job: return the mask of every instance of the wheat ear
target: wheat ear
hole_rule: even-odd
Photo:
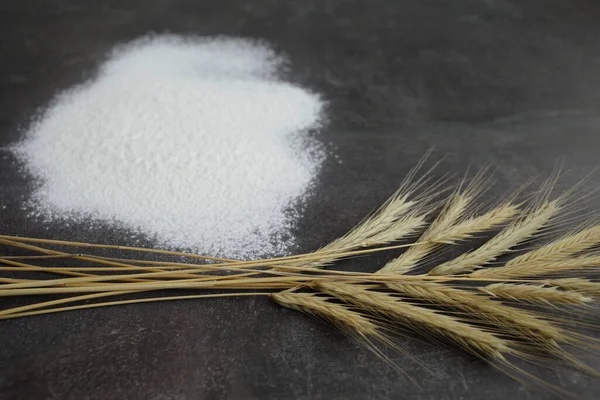
[[[569,291],[561,290],[557,287],[550,287],[542,285],[519,284],[499,283],[495,283],[478,289],[492,296],[522,302],[551,304],[574,305],[582,305],[591,302],[592,298],[584,295],[575,291]]]
[[[522,277],[530,277],[543,275],[562,274],[582,269],[587,269],[600,266],[600,255],[589,255],[561,260],[551,261],[546,261],[534,262],[479,270],[467,275],[475,279],[512,279]]]
[[[367,318],[343,305],[330,302],[327,298],[311,293],[305,293],[284,291],[279,293],[273,293],[269,296],[276,302],[285,307],[311,315],[326,320],[332,324],[339,327],[348,328],[357,333],[364,336],[378,336],[378,327]]]
[[[538,248],[516,257],[508,261],[504,266],[512,266],[520,264],[524,264],[533,262],[550,261],[565,259],[600,244],[600,225],[583,229],[576,233],[568,234],[561,238]]]
[[[433,310],[417,306],[393,297],[390,294],[368,290],[356,285],[336,283],[316,283],[316,289],[328,294],[357,307],[400,323],[403,328],[410,329],[419,333],[427,332],[441,339],[453,342],[465,350],[480,356],[484,355],[500,360],[504,360],[504,355],[513,351],[509,345],[508,341],[497,336],[479,327],[475,327],[456,318],[441,314]]]
[[[550,202],[545,202],[536,209],[525,216],[515,221],[509,225],[499,233],[477,249],[471,252],[462,255],[454,259],[441,264],[435,267],[429,274],[434,275],[450,275],[468,272],[494,261],[500,256],[510,251],[516,246],[530,239],[537,233],[557,214],[560,209],[559,200],[555,200]]]
[[[445,244],[455,244],[459,241],[473,238],[476,234],[490,230],[504,224],[516,216],[519,212],[519,206],[509,202],[505,202],[485,213],[479,216],[470,217],[452,226],[441,235],[438,239],[438,243]]]
[[[592,281],[588,279],[580,278],[560,278],[558,279],[545,280],[544,283],[558,287],[563,289],[577,291],[577,292],[585,294],[589,296],[596,297],[600,296],[600,283]]]

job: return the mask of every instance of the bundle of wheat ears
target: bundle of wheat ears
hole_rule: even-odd
[[[238,261],[171,251],[0,235],[0,243],[8,254],[0,258],[0,297],[18,296],[15,306],[0,311],[0,319],[6,319],[97,307],[146,302],[231,296],[267,296],[281,305],[324,320],[364,344],[385,361],[392,363],[387,351],[402,351],[398,335],[409,332],[470,353],[518,379],[541,383],[560,391],[528,373],[516,364],[541,363],[551,359],[594,375],[598,374],[571,355],[573,349],[595,350],[599,342],[581,331],[593,327],[594,299],[600,295],[600,283],[592,280],[600,265],[600,226],[589,222],[589,213],[584,224],[572,223],[582,219],[579,207],[573,207],[575,189],[553,197],[552,192],[559,173],[554,173],[539,189],[519,191],[491,206],[483,207],[483,193],[490,185],[490,174],[483,172],[446,191],[447,179],[434,179],[432,169],[422,173],[422,161],[408,176],[397,192],[378,209],[345,235],[312,253],[254,261]],[[334,270],[332,264],[358,255],[366,266],[369,262],[368,254],[397,254],[380,269],[369,273]],[[442,257],[473,242],[471,249],[454,258]],[[164,293],[182,289],[187,294],[171,296]],[[38,302],[23,303],[24,295]],[[113,257],[97,255],[109,251]],[[577,321],[568,318],[576,311]]]

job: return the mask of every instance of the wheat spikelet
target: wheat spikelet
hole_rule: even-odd
[[[511,353],[512,351],[508,341],[497,336],[481,328],[462,322],[457,318],[441,314],[433,310],[421,307],[399,300],[388,294],[364,289],[359,286],[339,283],[316,283],[316,289],[335,297],[343,301],[376,314],[385,316],[401,323],[404,328],[409,328],[420,333],[428,332],[442,339],[451,341],[467,351],[479,355],[485,355],[497,359],[504,360],[503,353]]]
[[[533,276],[560,274],[571,272],[575,270],[592,268],[600,266],[600,255],[590,255],[561,260],[551,261],[543,261],[492,268],[475,271],[467,276],[476,279],[486,278],[487,279],[510,279]]]
[[[554,261],[567,258],[581,252],[600,244],[600,226],[594,226],[582,230],[576,233],[569,234],[557,240],[551,242],[545,245],[509,260],[505,265],[510,266],[542,261]]]
[[[559,304],[568,305],[582,305],[591,302],[592,298],[584,295],[575,291],[567,291],[561,290],[557,287],[550,287],[542,285],[516,284],[502,283],[496,283],[478,289],[495,297],[518,301],[534,303]]]
[[[415,284],[387,284],[388,287],[398,292],[438,306],[458,309],[468,313],[468,317],[483,321],[496,327],[502,332],[520,339],[536,340],[544,342],[553,341],[565,342],[569,339],[560,328],[528,311],[517,309],[487,298],[470,291],[434,284],[421,285]]]
[[[559,200],[555,200],[550,202],[545,202],[536,209],[527,214],[522,218],[513,222],[487,242],[477,249],[469,253],[466,253],[454,259],[439,265],[430,272],[431,275],[450,275],[468,272],[494,261],[500,256],[508,252],[514,247],[530,239],[538,232],[557,214],[560,209]]]

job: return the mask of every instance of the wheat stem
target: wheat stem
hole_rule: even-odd
[[[20,242],[46,244],[54,245],[80,247],[85,248],[110,249],[124,251],[130,251],[150,253],[165,255],[181,256],[185,257],[201,259],[220,262],[229,262],[233,260],[182,252],[163,250],[158,249],[113,245],[95,244],[82,242],[70,241],[55,240],[35,238],[24,237],[5,235],[0,235],[0,239]]]
[[[158,297],[115,301],[89,304],[63,307],[41,310],[21,312],[0,315],[0,320],[5,319],[19,318],[21,317],[46,314],[84,309],[95,308],[119,305],[144,303],[166,301],[208,298],[231,297],[256,296],[266,296],[271,295],[271,293],[253,292],[247,293],[225,293],[211,294]],[[112,293],[111,295],[128,293],[126,292],[121,292],[119,293]]]
[[[308,267],[304,268],[298,265],[307,265],[314,261],[321,259],[324,256],[318,252],[314,252],[291,256],[281,257],[262,260],[246,261],[236,261],[218,264],[212,266],[208,264],[192,264],[194,267],[182,272],[190,273],[197,272],[203,272],[208,268],[218,269],[223,271],[228,270],[247,268],[255,268],[271,266],[275,267],[279,270],[284,269],[294,271],[319,272],[316,268]],[[60,255],[82,261],[86,261],[102,265],[130,267],[135,267],[135,265],[119,262],[115,262],[108,258],[93,256],[66,253],[8,240],[0,239],[0,244],[4,244],[50,255]],[[419,245],[419,242],[411,243],[349,251],[340,252],[335,254],[335,258],[338,259],[363,255],[384,251],[407,248],[413,246]],[[172,273],[172,271],[162,271],[160,272]],[[165,263],[164,266],[168,267],[170,263]]]

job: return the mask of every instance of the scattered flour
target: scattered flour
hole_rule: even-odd
[[[33,200],[36,209],[47,216],[98,219],[143,232],[165,246],[190,248],[207,253],[246,258],[261,255],[286,253],[293,240],[289,232],[294,219],[293,206],[306,192],[318,171],[323,157],[318,145],[306,133],[319,126],[323,105],[319,96],[281,80],[277,74],[286,62],[265,44],[232,38],[188,39],[172,36],[140,39],[116,50],[101,68],[96,80],[61,94],[33,126],[15,150],[40,183]]]

